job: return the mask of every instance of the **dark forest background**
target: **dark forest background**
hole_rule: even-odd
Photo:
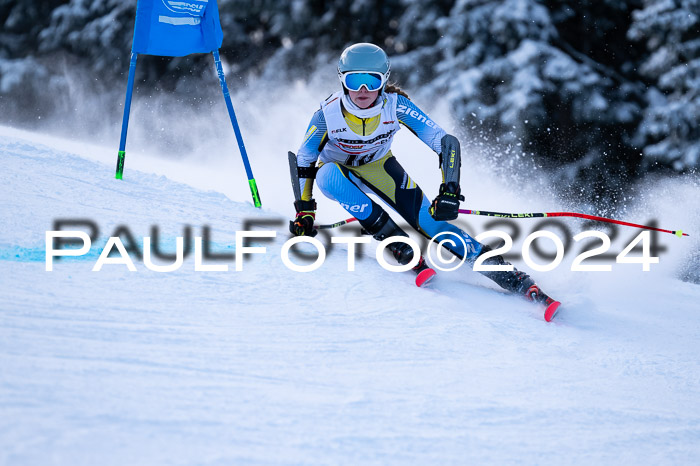
[[[372,42],[384,47],[392,59],[392,78],[423,102],[445,99],[459,127],[459,137],[467,144],[488,144],[496,153],[528,158],[550,172],[565,194],[578,194],[585,185],[585,194],[601,203],[618,201],[626,186],[647,175],[697,176],[700,154],[700,0],[608,0],[552,1],[516,0],[493,1],[333,0],[256,1],[218,0],[225,41],[221,53],[227,64],[229,85],[256,87],[256,82],[282,85],[308,76],[336,61],[341,49],[354,42]],[[0,0],[0,124],[39,129],[42,124],[76,108],[66,96],[76,81],[66,76],[82,76],[83,95],[95,95],[95,105],[123,100],[133,28],[136,0]],[[197,55],[183,58],[147,58],[137,67],[137,87],[141,92],[151,90],[185,96],[190,105],[207,105],[199,81],[211,81],[213,67],[210,55]],[[105,119],[113,123],[121,118],[121,106],[112,105],[105,111]]]

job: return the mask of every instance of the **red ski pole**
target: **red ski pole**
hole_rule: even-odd
[[[352,217],[332,224],[314,225],[315,230],[316,229],[330,229],[342,226],[346,224],[357,220],[356,218]]]
[[[684,233],[680,230],[675,231],[621,221],[604,217],[578,213],[568,212],[525,213],[506,213],[460,209],[458,213],[465,214],[486,216],[506,218],[526,218],[549,217],[572,217],[598,221],[628,226],[673,234],[679,237],[684,236],[690,236],[686,233]]]
[[[648,226],[597,216],[585,214],[569,212],[524,213],[506,213],[460,209],[459,213],[463,214],[487,216],[505,218],[530,218],[553,217],[572,217],[610,223],[673,234],[679,237],[689,235],[679,230],[675,231]],[[338,227],[357,220],[356,218],[349,218],[333,224],[316,225],[315,229],[330,229]]]

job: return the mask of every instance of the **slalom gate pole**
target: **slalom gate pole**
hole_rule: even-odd
[[[130,110],[134,80],[137,57],[137,53],[132,51],[131,53],[126,95],[124,109],[121,134],[115,177],[117,179],[123,179],[123,173],[125,157],[125,148]]]
[[[261,207],[261,202],[257,185],[252,172],[242,137],[237,121],[223,70],[220,59],[219,50],[212,51],[217,72],[230,118],[237,140],[240,152],[242,157],[255,207]]]
[[[680,230],[675,231],[621,221],[603,217],[578,213],[568,212],[527,213],[507,213],[459,209],[459,213],[464,214],[487,216],[506,218],[525,218],[548,217],[572,217],[610,223],[650,230],[674,234],[679,237],[684,236],[690,236],[686,233],[684,233]]]

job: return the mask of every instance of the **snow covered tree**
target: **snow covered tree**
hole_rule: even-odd
[[[98,72],[119,72],[124,64],[128,62],[128,54],[123,53],[130,48],[136,5],[136,0],[70,0],[70,2],[59,6],[52,11],[50,25],[39,33],[39,52],[54,53],[58,50],[64,50],[82,58],[91,63],[91,67]]]
[[[639,152],[631,143],[631,135],[641,117],[641,86],[623,74],[620,69],[631,69],[630,58],[616,49],[625,50],[625,45],[609,45],[617,51],[602,63],[591,57],[605,58],[606,42],[619,35],[614,26],[624,22],[617,18],[617,22],[603,21],[602,30],[595,29],[597,17],[587,23],[575,19],[589,16],[588,6],[600,15],[624,12],[630,18],[631,10],[613,2],[548,2],[549,8],[534,0],[479,1],[464,0],[456,2],[447,15],[434,21],[440,37],[435,45],[416,48],[395,60],[397,75],[410,86],[427,95],[443,95],[449,100],[455,116],[462,124],[469,141],[489,144],[496,159],[504,160],[503,155],[524,156],[539,165],[554,167],[567,164],[574,169],[558,172],[567,187],[575,178],[588,186],[587,195],[615,198],[614,186],[636,174]],[[402,20],[420,35],[420,24],[406,15],[434,15],[435,7],[419,6],[411,3]],[[583,35],[590,28],[590,37],[582,44],[571,35],[575,30],[567,22],[577,24]],[[570,45],[569,40],[583,46],[580,50]]]
[[[637,142],[644,147],[644,164],[646,168],[667,167],[679,172],[700,168],[700,68],[700,0],[645,0],[643,9],[634,12],[634,22],[628,33],[629,39],[643,42],[650,53],[640,67],[640,72],[649,84],[647,95],[648,105],[644,113],[644,118],[637,134]]]
[[[38,97],[46,87],[54,87],[51,81],[51,73],[42,60],[37,59],[38,37],[41,31],[48,25],[52,11],[67,0],[54,0],[39,2],[32,1],[0,0],[0,101],[5,118],[39,108],[46,104]],[[32,119],[36,119],[36,113]]]

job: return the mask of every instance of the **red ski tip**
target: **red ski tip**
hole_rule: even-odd
[[[561,303],[557,301],[553,301],[553,302],[549,304],[545,310],[544,316],[545,320],[545,321],[550,322],[554,317],[557,313]]]
[[[416,286],[421,287],[429,282],[436,274],[435,270],[430,268],[426,268],[418,273],[415,280]]]

